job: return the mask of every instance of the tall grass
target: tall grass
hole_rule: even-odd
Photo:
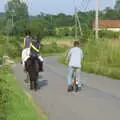
[[[70,37],[72,36],[68,37],[45,37],[42,42],[45,44],[49,44],[54,42],[58,43],[56,42],[65,41],[73,41],[74,39],[74,37]]]
[[[83,49],[84,53],[84,61],[82,66],[82,70],[86,72],[93,73],[97,74],[111,77],[116,79],[120,79],[120,49],[119,51],[120,47],[120,41],[115,41],[104,39],[106,40],[90,41],[86,44],[85,45]],[[66,61],[64,56],[63,55],[60,59],[61,64],[62,63],[67,64],[67,61]]]
[[[120,47],[120,43],[119,41],[103,40],[98,40],[100,41],[96,41],[87,43],[84,49],[84,53],[85,57],[84,59],[83,70],[89,72],[103,75],[112,77],[113,78],[120,79],[120,53],[119,49]]]

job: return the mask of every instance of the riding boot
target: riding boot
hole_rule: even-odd
[[[24,68],[24,72],[27,72],[27,66],[25,61]]]
[[[42,63],[39,59],[39,72],[43,72],[43,61]]]

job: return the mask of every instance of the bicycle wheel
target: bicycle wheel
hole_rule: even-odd
[[[74,83],[73,88],[76,93],[78,90],[78,85],[76,83],[76,69],[74,72]]]

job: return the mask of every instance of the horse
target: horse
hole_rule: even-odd
[[[30,89],[33,90],[31,89],[37,90],[37,80],[39,75],[39,71],[40,67],[39,69],[39,64],[37,56],[33,56],[31,55],[25,63],[25,67],[27,74],[28,72],[30,83]]]

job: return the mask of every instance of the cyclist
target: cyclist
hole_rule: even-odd
[[[83,57],[83,52],[81,48],[79,48],[79,41],[74,41],[73,46],[74,47],[70,49],[68,53],[67,58],[69,62],[68,65],[69,69],[68,76],[68,92],[69,92],[73,90],[72,83],[72,75],[75,69],[76,69],[76,79],[78,83],[78,87],[81,87],[80,74],[81,64]]]

